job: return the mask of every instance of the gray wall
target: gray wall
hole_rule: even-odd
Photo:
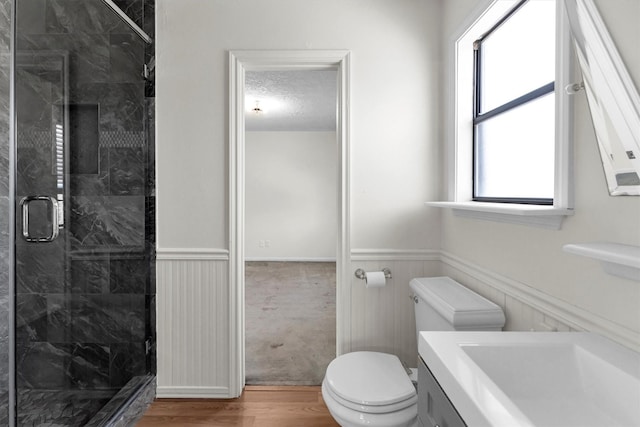
[[[32,194],[64,194],[66,224],[55,241],[49,244],[35,245],[16,238],[15,312],[17,411],[18,425],[83,425],[97,412],[133,377],[146,374],[153,363],[144,341],[153,335],[151,324],[153,226],[147,215],[153,215],[153,150],[148,148],[153,106],[152,98],[145,98],[146,84],[141,75],[146,46],[122,21],[99,1],[51,0],[23,1],[18,4],[16,42],[15,90],[16,108],[16,178],[15,201]],[[59,187],[51,171],[61,166],[52,155],[56,150],[53,124],[64,126],[68,119],[66,148],[68,158],[63,185]],[[118,2],[144,27],[144,5],[142,0],[123,0]],[[71,407],[61,420],[58,409]]]
[[[11,384],[10,366],[9,362],[12,349],[9,339],[10,322],[13,317],[11,311],[11,294],[13,287],[9,282],[13,280],[11,252],[13,251],[12,217],[10,213],[12,212],[13,188],[10,177],[13,173],[13,161],[10,157],[10,101],[11,59],[13,46],[11,30],[13,17],[14,0],[0,0],[0,426],[8,425],[9,392]],[[153,17],[153,3],[146,4],[140,0],[116,0],[123,6],[132,5],[125,8],[130,13],[134,3],[141,14],[144,7],[146,15]],[[153,34],[153,19],[143,24],[146,30]],[[147,98],[146,104],[153,110],[153,98]],[[149,96],[153,97],[153,86],[149,86],[146,91]],[[144,203],[153,205],[153,197],[148,197]],[[29,7],[34,2],[25,2],[25,7]],[[145,53],[149,56],[153,54],[153,49]],[[152,129],[147,129],[147,133],[152,133]],[[142,295],[141,299],[151,297]],[[153,228],[153,222],[147,226]],[[152,111],[148,116],[153,117]]]
[[[9,360],[9,313],[10,291],[9,284],[10,276],[9,272],[10,264],[9,252],[10,248],[9,193],[10,189],[9,180],[10,175],[9,164],[9,115],[10,61],[11,37],[11,12],[13,0],[0,0],[0,425],[8,425]]]

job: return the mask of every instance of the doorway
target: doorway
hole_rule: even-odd
[[[230,254],[230,319],[231,344],[230,349],[230,393],[239,396],[245,383],[245,258],[246,251],[246,202],[247,180],[246,169],[247,139],[245,133],[245,112],[248,107],[245,103],[247,73],[257,71],[305,71],[335,70],[337,77],[336,149],[337,166],[335,174],[336,202],[335,207],[336,307],[336,353],[341,354],[347,350],[345,343],[349,343],[349,316],[350,298],[347,286],[348,281],[347,266],[349,258],[349,223],[348,186],[349,166],[348,155],[349,55],[348,51],[231,51],[230,56]],[[266,246],[270,238],[258,239],[257,244]]]
[[[249,385],[320,385],[327,366],[335,356],[335,284],[337,160],[336,137],[337,70],[314,70],[246,71],[245,76],[245,228],[245,382]]]

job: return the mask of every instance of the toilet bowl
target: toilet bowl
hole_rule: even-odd
[[[374,427],[413,427],[417,425],[417,394],[414,386],[398,358],[394,355],[376,352],[361,351],[346,354],[335,359],[329,364],[322,386],[323,398],[332,416],[343,427],[369,426]]]
[[[333,418],[343,427],[413,427],[418,425],[417,416],[417,391],[397,356],[385,353],[366,351],[358,351],[339,356],[328,365],[322,387],[323,398]],[[504,313],[500,307],[461,285],[448,277],[414,278],[410,284],[413,294],[416,323],[416,331],[501,330],[505,321]]]

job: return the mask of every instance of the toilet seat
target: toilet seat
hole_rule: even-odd
[[[333,360],[327,368],[323,385],[329,395],[342,405],[356,411],[374,414],[378,414],[399,411],[417,403],[417,394],[414,387],[400,361],[396,356],[384,353],[363,351],[345,354]]]
[[[326,379],[323,383],[323,392],[327,394],[330,399],[332,399],[340,405],[351,410],[356,411],[359,413],[376,414],[384,414],[403,410],[417,403],[417,395],[415,395],[410,398],[403,401],[388,405],[365,405],[352,402],[344,399],[337,395],[326,382]]]

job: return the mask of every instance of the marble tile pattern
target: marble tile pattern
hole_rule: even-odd
[[[19,118],[16,129],[16,200],[30,194],[64,195],[65,226],[53,243],[35,244],[16,239],[16,376],[18,425],[85,425],[132,378],[155,372],[155,331],[152,324],[153,305],[155,304],[155,189],[153,81],[142,78],[143,63],[154,56],[153,45],[147,45],[99,0],[22,0],[17,9],[16,110]],[[8,140],[4,149],[4,72],[2,50],[4,36],[0,30],[0,235],[2,244],[8,241],[3,233],[9,210],[5,165],[8,164]],[[67,165],[61,190],[59,172],[60,165],[56,159],[56,125],[62,126],[63,131],[76,132],[75,145],[88,144],[81,154],[67,153],[78,173],[70,173]],[[154,0],[116,0],[116,3],[153,36]],[[0,320],[0,381],[7,375],[2,343],[8,321]],[[5,273],[0,264],[0,317],[6,317],[2,286]],[[74,127],[65,130],[66,114],[83,114],[69,118]],[[10,0],[0,0],[0,21],[3,19],[3,8]],[[20,215],[16,215],[16,229],[22,228]],[[49,219],[32,217],[32,223]],[[0,383],[0,399],[5,397]],[[0,259],[6,259],[0,246]]]
[[[9,93],[10,89],[11,23],[13,0],[0,0],[0,425],[8,425],[9,389],[10,374],[9,357],[10,348],[9,343],[10,301],[10,253],[11,249],[9,216],[11,203],[10,198],[9,180],[10,168],[10,112]]]
[[[82,426],[111,399],[113,393],[109,390],[44,390],[20,389],[17,393],[17,399],[21,404],[20,410],[17,415],[16,426]]]
[[[142,417],[155,397],[156,383],[156,379],[154,375],[133,377],[84,427],[129,427],[135,425],[138,420]]]

